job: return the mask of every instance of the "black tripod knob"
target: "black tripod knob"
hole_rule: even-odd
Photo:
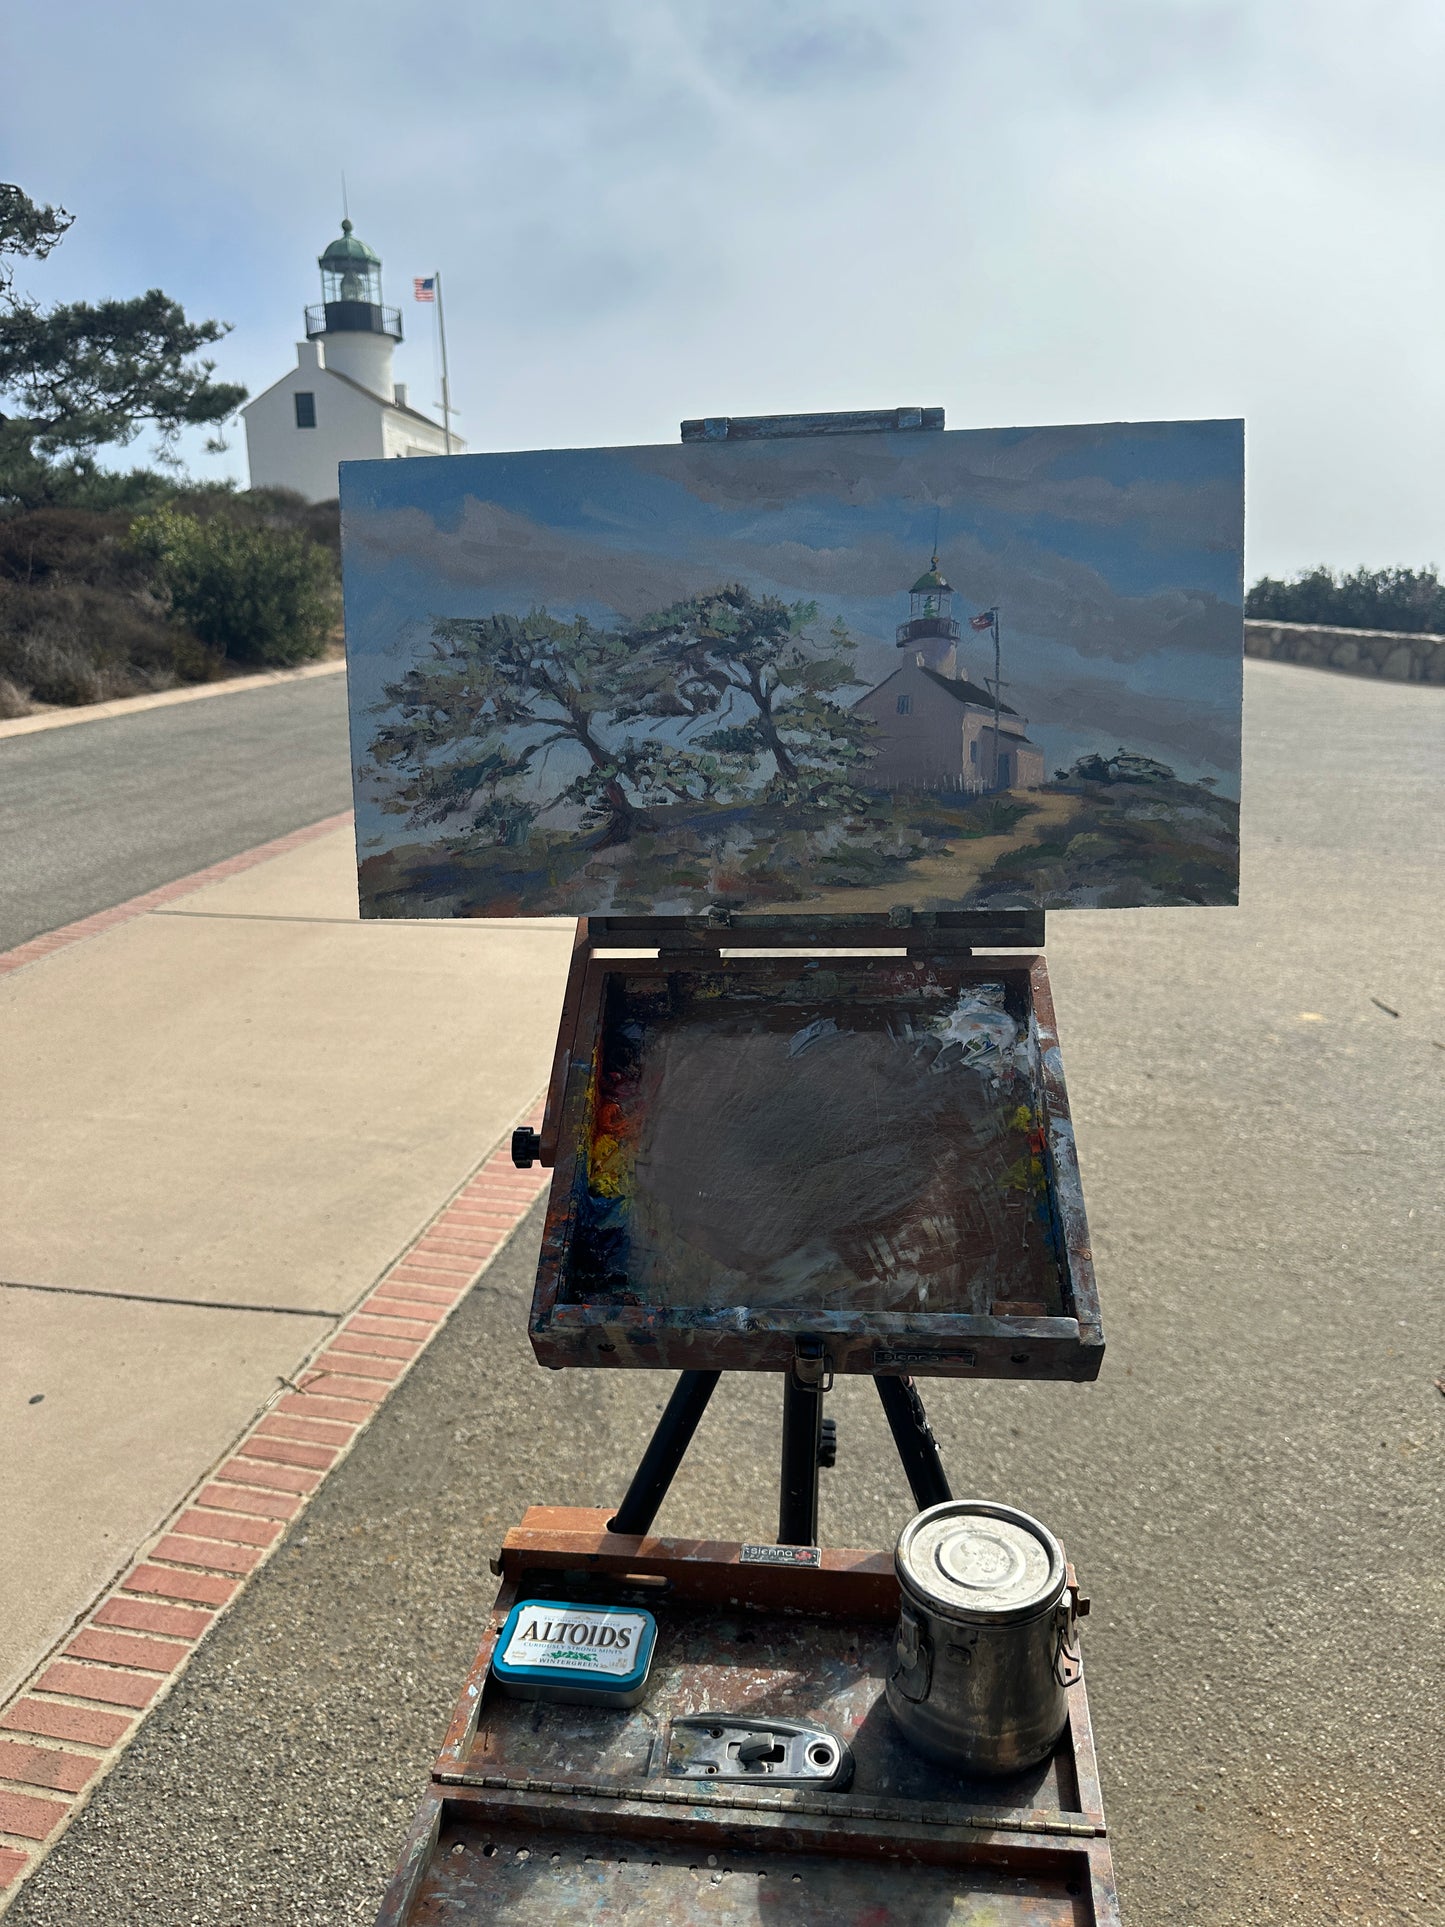
[[[838,1442],[836,1418],[824,1417],[821,1421],[821,1427],[817,1458],[818,1465],[823,1468],[832,1468],[836,1466]]]
[[[533,1128],[523,1127],[513,1131],[511,1139],[511,1156],[514,1166],[521,1168],[530,1168],[540,1155],[541,1145],[539,1134]]]

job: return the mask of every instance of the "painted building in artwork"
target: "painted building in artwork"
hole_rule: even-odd
[[[409,405],[406,386],[393,379],[393,353],[403,334],[399,309],[382,305],[381,260],[345,219],[340,236],[319,257],[323,300],[305,310],[306,339],[297,344],[297,367],[250,401],[241,411],[245,422],[251,487],[288,487],[311,501],[333,500],[338,494],[338,463],[344,460],[443,455],[465,447],[453,430],[449,441],[444,427]]]
[[[920,790],[982,794],[1041,787],[1045,779],[1044,754],[1026,734],[1026,720],[1007,704],[995,704],[992,691],[960,674],[958,660],[960,629],[951,611],[953,590],[940,571],[936,554],[928,570],[911,588],[909,617],[897,628],[897,646],[905,657],[896,670],[854,704],[854,710],[877,725],[877,748],[868,773],[868,786],[882,790]]]

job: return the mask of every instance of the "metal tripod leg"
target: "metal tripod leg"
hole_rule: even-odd
[[[948,1500],[953,1496],[920,1398],[912,1378],[877,1376],[875,1382],[901,1461],[916,1503],[922,1509]]]
[[[617,1534],[644,1535],[649,1530],[688,1447],[721,1375],[720,1371],[689,1370],[681,1374],[618,1511],[607,1528]]]
[[[792,1369],[784,1377],[782,1444],[778,1544],[810,1546],[817,1544],[819,1449],[822,1433],[822,1385],[802,1383]]]

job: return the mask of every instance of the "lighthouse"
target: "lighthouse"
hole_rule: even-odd
[[[305,308],[305,339],[297,344],[297,366],[243,407],[251,486],[289,488],[313,502],[334,499],[338,493],[337,465],[344,460],[442,455],[449,452],[443,426],[409,404],[406,385],[393,379],[393,355],[403,333],[399,309],[383,304],[382,261],[345,218],[340,233],[319,255],[322,301]],[[453,429],[451,451],[465,446]]]
[[[896,647],[904,653],[897,668],[852,705],[855,712],[875,726],[865,781],[870,789],[893,792],[917,791],[974,796],[1042,787],[1045,779],[1043,750],[1026,736],[1027,719],[999,699],[999,686],[980,685],[958,672],[959,625],[952,613],[953,588],[942,573],[936,551],[928,568],[910,588],[908,617],[896,627]],[[986,624],[992,629],[998,611],[990,610]]]
[[[909,591],[909,618],[897,626],[896,647],[913,651],[920,665],[952,679],[957,675],[957,646],[960,635],[958,623],[951,613],[953,590],[939,568],[938,554],[934,552],[928,570],[916,580]]]

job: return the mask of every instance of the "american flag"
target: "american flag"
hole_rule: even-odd
[[[414,277],[414,297],[417,302],[431,303],[435,301],[435,277]]]
[[[996,612],[992,610],[970,617],[970,627],[977,632],[989,629],[993,626]]]

